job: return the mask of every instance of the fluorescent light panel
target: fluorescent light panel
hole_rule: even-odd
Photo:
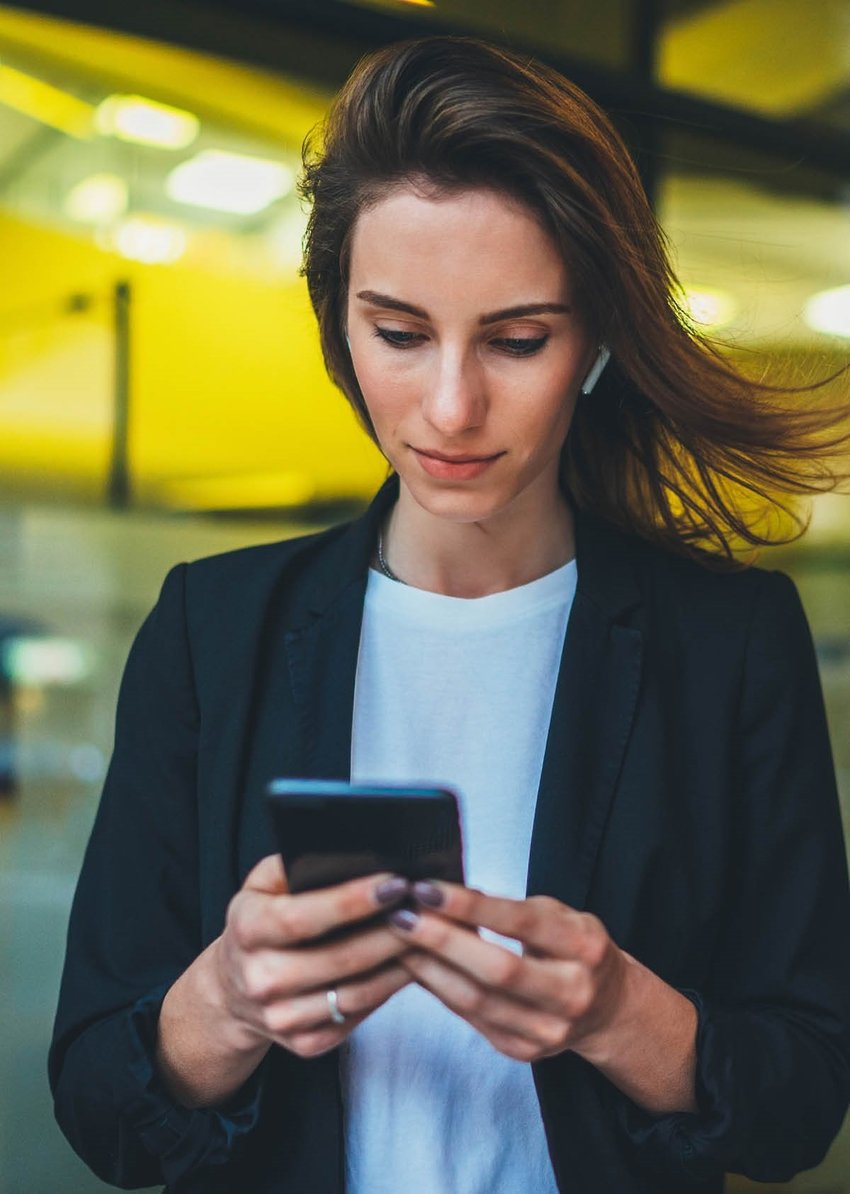
[[[70,218],[83,223],[101,224],[113,222],[126,211],[128,203],[128,188],[126,180],[116,175],[108,173],[102,173],[88,177],[75,185],[65,198],[64,210]]]
[[[169,174],[166,184],[167,194],[178,202],[224,212],[247,215],[256,214],[289,192],[294,184],[294,174],[288,166],[280,162],[216,150],[205,150],[179,165]]]
[[[738,310],[738,305],[733,296],[725,291],[708,287],[686,286],[684,294],[688,311],[693,321],[704,327],[717,328],[730,324],[734,319]]]
[[[850,339],[850,284],[817,293],[810,298],[804,307],[804,318],[807,325],[815,331]]]
[[[187,243],[186,232],[178,225],[149,214],[138,214],[125,219],[109,236],[106,245],[126,258],[149,265],[169,264],[179,259],[184,253]]]
[[[200,127],[199,119],[190,112],[153,101],[138,95],[116,95],[108,96],[98,107],[95,120],[99,132],[125,141],[174,150],[185,148],[197,138]]]

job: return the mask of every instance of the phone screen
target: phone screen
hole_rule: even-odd
[[[341,782],[278,778],[267,784],[266,798],[291,893],[329,886],[384,871],[402,875],[413,881],[428,878],[463,883],[463,859],[458,797],[450,789],[439,787],[374,786]]]

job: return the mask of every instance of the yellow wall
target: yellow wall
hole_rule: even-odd
[[[0,216],[0,251],[3,285],[0,295],[0,485],[48,494],[66,490],[97,500],[104,490],[110,436],[113,363],[110,294],[117,280],[130,280],[133,289],[131,359],[131,468],[134,493],[141,502],[196,506],[274,505],[370,494],[385,474],[385,464],[355,422],[346,402],[324,374],[314,320],[302,279],[278,282],[215,265],[142,266],[127,262],[83,240]],[[71,315],[62,312],[69,295],[80,292],[100,296],[90,312]]]
[[[0,483],[5,491],[21,487],[30,492],[51,494],[68,490],[92,497],[103,488],[109,454],[112,380],[112,332],[108,291],[113,272],[106,256],[86,244],[32,229],[0,216],[0,260],[2,267],[0,294]],[[69,315],[64,307],[72,293],[96,294],[99,300],[90,311]]]

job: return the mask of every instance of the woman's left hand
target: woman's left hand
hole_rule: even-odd
[[[633,960],[614,943],[597,916],[575,910],[550,897],[540,896],[517,900],[490,896],[480,891],[447,882],[414,884],[417,912],[402,910],[391,915],[388,922],[416,948],[403,956],[402,963],[415,980],[483,1034],[498,1051],[520,1061],[534,1061],[594,1042],[614,1022],[625,1000],[627,975]],[[479,926],[522,943],[521,954],[477,935]]]

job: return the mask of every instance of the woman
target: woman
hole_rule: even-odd
[[[333,107],[319,154],[306,147],[303,192],[313,201],[305,268],[328,368],[395,470],[362,519],[317,535],[176,566],[133,646],[122,685],[113,758],[75,900],[50,1066],[58,1119],[74,1146],[102,1178],[126,1187],[164,1182],[174,1191],[682,1191],[721,1191],[727,1169],[774,1181],[819,1162],[840,1125],[850,1089],[850,897],[829,743],[811,637],[793,584],[781,573],[731,567],[733,536],[755,545],[778,493],[828,488],[837,416],[741,378],[682,321],[655,222],[623,144],[592,102],[553,71],[471,39],[432,38],[390,47],[361,62]],[[451,781],[462,791],[469,887],[378,877],[291,897],[261,801],[273,775]],[[337,926],[351,926],[343,941],[313,943]]]

